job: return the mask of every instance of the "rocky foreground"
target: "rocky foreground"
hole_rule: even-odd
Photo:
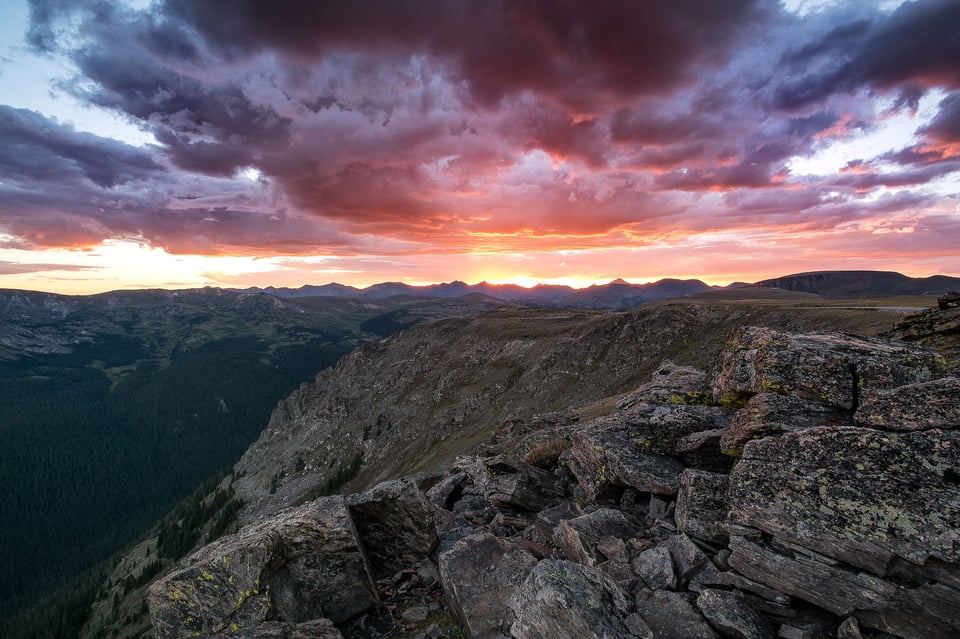
[[[960,379],[947,375],[948,362],[938,352],[905,343],[833,333],[795,334],[748,326],[735,332],[710,373],[665,362],[649,382],[594,411],[542,415],[519,434],[510,422],[474,456],[460,457],[446,473],[405,477],[353,495],[323,497],[258,521],[201,549],[149,588],[148,601],[156,637],[264,637],[291,638],[412,637],[785,638],[855,637],[951,638],[960,634]]]

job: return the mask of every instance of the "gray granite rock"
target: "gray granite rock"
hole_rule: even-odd
[[[700,612],[695,603],[695,596],[685,593],[660,590],[640,589],[636,598],[637,613],[643,618],[647,625],[653,631],[655,639],[720,639],[719,635],[710,625]]]
[[[924,430],[934,428],[949,430],[960,429],[960,377],[947,377],[937,380],[904,386],[891,390],[880,391],[866,395],[860,404],[854,418],[858,423],[884,430],[901,431]]]
[[[559,637],[572,637],[616,639],[637,639],[649,631],[641,621],[632,620],[628,627],[627,620],[631,612],[629,604],[615,583],[593,568],[567,561],[544,560],[532,571],[522,587],[518,588],[509,603],[516,617],[510,633],[516,639],[555,639]]]
[[[770,621],[759,614],[747,605],[741,596],[731,591],[711,589],[705,589],[699,595],[696,602],[699,609],[709,623],[728,639],[774,639],[776,631]]]
[[[736,332],[723,352],[713,382],[713,398],[720,403],[736,404],[758,393],[772,393],[787,395],[841,409],[855,409],[861,394],[927,381],[942,376],[944,369],[944,359],[933,350],[886,340],[835,333],[790,334],[759,327],[743,327]]]
[[[508,602],[538,562],[520,542],[500,539],[487,532],[463,538],[451,549],[441,554],[439,560],[439,570],[445,598],[449,608],[459,619],[471,637],[493,638],[507,637],[515,618]]]
[[[628,486],[643,492],[670,495],[675,494],[683,467],[681,463],[672,457],[643,452],[630,437],[625,427],[619,426],[588,428],[575,432],[571,437],[573,444],[571,454],[576,463],[571,465],[571,469],[589,497],[593,498],[602,493],[605,486]]]
[[[634,536],[634,531],[621,511],[610,509],[599,509],[575,518],[563,521],[555,528],[554,541],[568,559],[590,566],[605,559],[597,550],[598,544],[610,537],[628,539]]]
[[[673,561],[669,550],[666,545],[660,545],[639,553],[632,561],[631,566],[635,575],[639,577],[648,588],[654,590],[661,590],[666,589],[675,590],[677,586],[677,579],[674,572]]]
[[[752,442],[745,447],[744,456],[730,475],[730,523],[759,529],[770,535],[883,576],[894,556],[920,566],[930,558],[957,565],[960,561],[960,484],[953,478],[960,463],[960,432],[935,430],[906,433],[892,433],[853,427],[819,427],[796,433]]]

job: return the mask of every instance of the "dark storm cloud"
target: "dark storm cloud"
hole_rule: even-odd
[[[948,96],[941,101],[939,107],[939,112],[929,124],[920,131],[933,142],[944,144],[960,143],[960,93],[955,93]],[[960,153],[960,149],[956,149],[955,153]]]
[[[613,0],[512,3],[482,0],[451,2],[440,0],[375,0],[351,3],[306,3],[289,0],[269,3],[250,0],[231,3],[229,10],[214,0],[167,0],[162,10],[196,27],[211,45],[227,56],[240,57],[261,50],[278,50],[309,61],[335,51],[348,50],[396,55],[429,54],[451,62],[455,75],[467,83],[471,96],[480,104],[495,105],[504,95],[529,88],[546,93],[568,105],[585,106],[595,99],[583,90],[626,96],[665,91],[689,81],[696,64],[721,64],[735,35],[760,14],[755,2],[741,0],[719,3],[709,0],[663,3],[626,3]]]
[[[887,17],[869,22],[858,20],[836,28],[814,41],[787,52],[780,61],[790,70],[812,67],[810,71],[788,81],[777,90],[774,102],[776,107],[790,109],[808,106],[838,91],[852,92],[864,86],[890,89],[906,85],[907,96],[916,94],[919,87],[943,86],[960,87],[960,40],[957,36],[957,26],[960,22],[960,4],[954,0],[927,0],[905,3]]]
[[[68,182],[82,177],[101,187],[112,187],[135,180],[144,180],[164,170],[146,151],[116,141],[77,131],[70,126],[51,121],[37,112],[0,105],[0,171],[5,180],[26,180],[32,182]]]
[[[949,96],[914,147],[853,163],[839,176],[791,176],[791,161],[873,129],[889,111],[916,110],[931,88],[957,85],[955,23],[959,4],[933,0],[905,4],[888,15],[869,3],[841,4],[799,17],[775,2],[691,0],[681,2],[444,0],[334,2],[161,0],[138,12],[107,0],[32,0],[30,41],[35,49],[66,56],[77,72],[63,83],[74,96],[119,113],[154,135],[156,144],[144,150],[89,141],[108,155],[153,163],[88,159],[78,151],[39,148],[30,158],[0,157],[5,172],[22,176],[24,188],[0,190],[9,232],[38,244],[75,237],[141,237],[177,252],[306,252],[317,246],[348,252],[363,243],[458,242],[474,233],[599,237],[606,233],[752,227],[769,223],[795,224],[799,211],[809,228],[825,228],[880,211],[857,202],[858,193],[884,186],[918,186],[958,170],[948,145],[957,141],[957,99]],[[257,168],[257,180],[230,179],[245,167]],[[35,185],[57,173],[64,182],[45,190]],[[877,94],[891,97],[893,107],[876,107]]]

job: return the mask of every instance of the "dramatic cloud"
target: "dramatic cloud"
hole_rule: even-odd
[[[107,110],[149,135],[152,143],[139,148],[80,131],[32,111],[0,105],[0,241],[37,248],[92,245],[107,239],[129,239],[179,254],[270,256],[322,254],[353,258],[616,250],[690,245],[746,253],[781,231],[780,245],[865,246],[899,235],[898,248],[937,243],[956,211],[956,188],[950,185],[960,171],[960,44],[960,4],[952,0],[917,0],[885,10],[876,3],[831,3],[800,16],[771,0],[644,2],[597,1],[511,2],[423,0],[350,3],[166,0],[136,10],[118,0],[31,0],[27,45],[68,69],[54,88],[94,108]]]
[[[0,274],[5,275],[18,274],[39,273],[53,271],[78,271],[97,270],[98,267],[68,264],[31,263],[13,262],[0,260]]]

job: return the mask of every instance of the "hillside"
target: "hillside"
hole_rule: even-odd
[[[957,473],[957,379],[945,375],[948,360],[931,349],[850,334],[902,316],[902,312],[799,304],[661,302],[626,314],[525,310],[437,322],[361,348],[280,404],[267,429],[237,464],[229,485],[244,500],[238,532],[206,545],[151,585],[146,599],[158,639],[186,637],[480,637],[526,639],[576,635],[655,639],[692,637],[861,636],[860,630],[910,639],[947,639],[960,631],[955,613],[960,601]],[[323,497],[338,487],[348,496]]]
[[[754,286],[781,288],[785,290],[815,294],[830,298],[878,297],[912,295],[941,295],[948,292],[960,290],[960,278],[939,275],[923,278],[911,278],[896,272],[876,271],[822,271],[790,275],[758,282]]]
[[[0,483],[5,489],[0,505],[0,595],[4,617],[61,585],[140,536],[178,501],[191,493],[207,478],[228,469],[259,434],[278,401],[358,345],[388,333],[364,330],[360,325],[385,313],[403,312],[408,324],[501,307],[505,304],[482,299],[430,301],[415,298],[386,300],[281,299],[268,295],[207,290],[118,292],[89,296],[67,296],[27,291],[0,290]]]
[[[362,347],[281,403],[261,436],[236,466],[244,476],[235,486],[249,507],[240,516],[245,522],[262,512],[298,502],[339,470],[360,459],[357,479],[347,487],[365,486],[390,477],[436,467],[485,440],[497,428],[507,422],[525,423],[536,415],[580,405],[625,392],[647,378],[664,359],[704,368],[715,358],[727,333],[739,325],[758,324],[793,330],[823,328],[873,334],[887,329],[904,313],[812,307],[801,309],[765,304],[689,303],[663,300],[624,314],[533,309],[508,311],[441,322],[412,329],[383,342]]]

